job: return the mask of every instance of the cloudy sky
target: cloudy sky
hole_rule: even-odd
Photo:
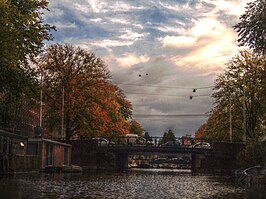
[[[213,106],[213,100],[211,96],[215,78],[225,69],[225,63],[240,50],[236,44],[237,34],[232,28],[239,20],[239,16],[244,13],[247,0],[50,0],[49,11],[44,13],[46,22],[57,27],[57,31],[53,33],[55,39],[51,43],[68,43],[82,48],[94,53],[104,60],[112,74],[112,82],[124,90],[128,100],[132,102],[134,117],[150,135],[157,136],[170,129],[178,136],[189,134],[194,135],[195,131],[207,120],[204,114],[210,111]]]

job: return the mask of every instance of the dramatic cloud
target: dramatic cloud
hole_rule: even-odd
[[[132,102],[134,110],[133,115],[151,135],[161,135],[170,128],[179,136],[186,134],[193,134],[206,121],[206,117],[194,117],[190,115],[200,115],[209,112],[213,105],[213,100],[210,96],[213,92],[212,88],[215,78],[225,69],[225,62],[237,53],[238,49],[236,44],[237,34],[232,28],[238,21],[240,16],[244,11],[247,0],[189,0],[185,1],[159,0],[134,1],[129,0],[59,0],[50,2],[49,7],[50,11],[45,13],[45,21],[57,27],[57,31],[53,33],[56,39],[52,42],[70,43],[95,53],[98,57],[102,58],[109,67],[112,73],[112,81],[123,89],[128,99]],[[196,88],[196,94],[192,90]]]
[[[150,58],[149,57],[145,55],[141,56],[136,56],[132,54],[127,54],[126,56],[119,58],[117,58],[117,61],[120,66],[129,67],[139,63],[144,63],[148,61],[149,61]]]
[[[208,18],[204,18],[200,20],[195,22],[195,26],[194,26],[186,32],[189,36],[170,37],[166,36],[163,40],[162,43],[164,47],[170,47],[182,50],[182,49],[186,48],[188,49],[185,54],[175,56],[170,59],[179,67],[192,67],[190,66],[198,67],[204,70],[207,68],[212,70],[223,69],[224,65],[228,60],[238,49],[236,45],[232,45],[236,42],[237,37],[233,30],[229,29],[222,23],[216,20]]]
[[[196,43],[197,39],[192,37],[184,36],[168,36],[168,35],[162,39],[163,48],[164,47],[181,48],[193,47]]]

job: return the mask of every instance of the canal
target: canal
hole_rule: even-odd
[[[191,175],[188,171],[155,169],[137,169],[124,172],[94,172],[79,174],[49,174],[21,175],[0,177],[0,199],[50,199],[65,198],[69,199],[92,198],[97,198],[101,199],[105,198],[124,199],[146,199],[150,198],[154,199],[187,198],[244,198],[266,198],[266,194],[264,193],[265,187],[255,187],[248,189],[243,188],[238,186],[228,178],[224,177],[220,177],[199,175]]]

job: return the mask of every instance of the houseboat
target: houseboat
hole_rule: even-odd
[[[62,142],[52,140],[43,138],[29,138],[28,141],[27,153],[28,155],[37,156],[39,157],[39,167],[41,171],[54,172],[80,172],[81,168],[80,167],[71,165],[71,150],[72,146],[69,144]]]
[[[37,173],[41,171],[45,171],[76,172],[80,172],[82,171],[81,167],[77,166],[73,166],[71,163],[71,152],[72,146],[66,143],[43,138],[41,137],[30,138],[16,134],[0,130],[0,174],[30,173],[34,172]]]

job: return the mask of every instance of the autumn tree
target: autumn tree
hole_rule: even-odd
[[[229,140],[230,114],[230,108],[231,110],[232,122],[233,140],[238,141],[243,140],[243,134],[245,130],[247,138],[257,138],[263,135],[263,131],[265,134],[265,96],[263,90],[265,86],[265,72],[266,58],[264,55],[245,50],[241,52],[228,62],[225,72],[216,79],[215,86],[216,92],[212,95],[216,100],[216,105],[213,109],[207,122],[207,126],[204,135],[207,139]]]
[[[63,45],[58,44],[47,47],[46,51],[36,61],[43,79],[43,83],[42,88],[45,95],[46,125],[51,131],[64,132],[66,140],[76,135],[84,137],[102,136],[106,137],[124,135],[130,132],[131,125],[130,122],[132,115],[132,105],[125,97],[122,91],[116,86],[109,81],[110,77],[110,73],[101,59],[96,57],[93,53],[89,53],[78,47],[74,47],[70,45]]]
[[[205,132],[207,124],[205,122],[195,133],[195,139],[201,139],[203,136]]]
[[[48,2],[44,0],[41,1],[37,0],[26,1],[20,0],[0,0],[0,11],[1,15],[0,20],[0,69],[1,73],[0,78],[0,124],[1,128],[16,126],[16,122],[22,102],[19,100],[25,100],[25,98],[31,98],[36,92],[37,84],[34,70],[29,66],[28,62],[31,58],[39,53],[42,49],[44,40],[48,40],[51,39],[50,30],[55,28],[43,23],[43,14],[40,10],[47,9]]]
[[[136,134],[140,136],[142,136],[144,132],[144,130],[138,122],[134,119],[133,118],[130,122],[130,133],[132,134]]]
[[[123,91],[116,86],[107,81],[97,85],[97,90],[93,93],[94,101],[99,107],[100,112],[106,116],[105,120],[102,121],[102,126],[105,129],[99,130],[99,121],[102,118],[95,115],[96,121],[90,124],[95,124],[94,128],[90,128],[95,137],[95,132],[98,132],[97,135],[107,137],[117,137],[125,135],[129,133],[131,129],[132,113],[132,106],[130,102],[125,98]],[[94,110],[93,106],[90,110]]]
[[[237,31],[238,35],[238,41],[240,46],[248,46],[256,51],[261,53],[266,54],[266,1],[264,0],[255,0],[255,1],[248,3],[246,9],[247,9],[245,13],[240,17],[240,22],[233,27]]]
[[[56,44],[48,47],[40,56],[36,62],[42,75],[43,81],[42,87],[45,97],[46,114],[45,116],[47,124],[50,130],[55,130],[60,131],[61,128],[67,139],[76,134],[80,129],[84,130],[82,127],[87,124],[93,119],[96,114],[101,114],[99,108],[95,106],[96,102],[93,99],[94,93],[97,89],[95,84],[100,84],[109,77],[109,73],[106,68],[103,62],[93,54],[87,52],[79,48],[75,48],[70,45],[62,45]],[[104,118],[104,114],[99,118]],[[95,114],[91,114],[93,110]]]
[[[211,113],[206,123],[205,130],[200,134],[200,138],[202,139],[220,141],[230,141],[230,114],[229,110],[230,108],[228,103],[227,106],[216,105],[211,111]],[[237,107],[239,108],[237,116],[232,108],[232,116],[234,121],[232,123],[232,130],[233,134],[232,137],[233,141],[242,141],[243,139],[243,133],[242,129],[243,119],[240,111],[242,111],[241,107]]]

